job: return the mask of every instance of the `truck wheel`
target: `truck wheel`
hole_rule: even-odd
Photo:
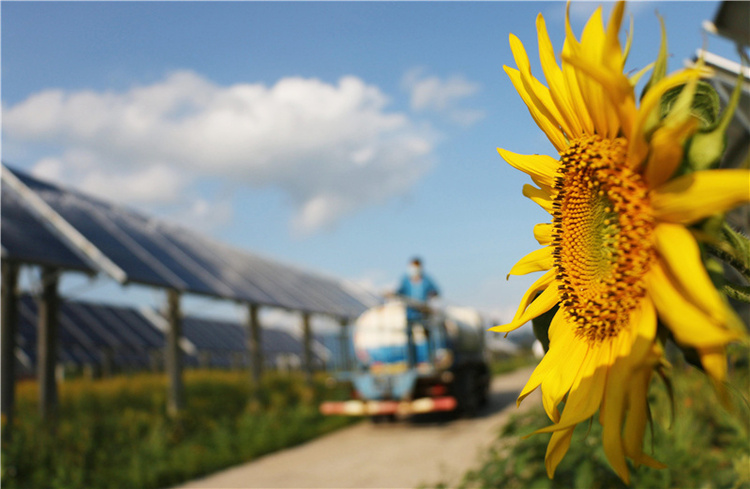
[[[466,417],[474,417],[478,409],[480,400],[477,390],[477,384],[474,371],[468,370],[463,370],[459,376],[457,384],[457,396],[458,410],[460,414]]]
[[[370,419],[373,424],[378,424],[391,423],[396,422],[397,419],[395,414],[382,414],[378,415],[374,415],[370,416]]]
[[[484,372],[482,379],[480,390],[479,399],[479,405],[483,406],[487,405],[489,401],[490,383],[490,378],[488,374]]]

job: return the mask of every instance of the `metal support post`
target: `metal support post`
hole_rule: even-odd
[[[261,327],[258,316],[258,306],[254,304],[248,304],[247,327],[247,347],[250,358],[250,365],[252,380],[255,385],[259,384],[262,376],[263,364],[264,361],[262,348]]]
[[[348,321],[345,317],[340,320],[341,329],[340,340],[340,351],[341,349],[340,362],[341,360],[340,370],[345,371],[349,370],[350,367],[349,362],[349,344],[347,332]]]
[[[44,267],[41,274],[42,286],[42,295],[38,304],[37,373],[39,388],[39,404],[40,414],[43,421],[51,421],[56,417],[58,399],[55,374],[57,355],[57,339],[59,299],[57,293],[59,278],[59,271],[53,268]]]
[[[18,301],[17,286],[19,270],[18,264],[2,260],[2,282],[0,318],[0,383],[1,387],[0,398],[0,409],[5,423],[3,433],[9,440],[12,431],[15,394],[15,357],[16,337],[18,318]]]
[[[312,341],[312,337],[310,319],[310,313],[302,313],[303,331],[303,365],[306,381],[311,384],[312,382],[313,370]]]
[[[180,348],[181,328],[180,293],[172,288],[167,291],[167,317],[169,328],[167,334],[167,338],[165,364],[169,382],[168,393],[167,410],[169,415],[174,417],[183,409],[185,404],[184,397],[184,388],[182,376],[182,353]]]

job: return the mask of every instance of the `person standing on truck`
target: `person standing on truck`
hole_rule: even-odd
[[[434,281],[428,275],[423,272],[422,263],[420,258],[414,257],[409,264],[407,273],[403,277],[400,285],[396,292],[396,294],[418,302],[426,304],[428,300],[439,295],[439,291]],[[409,307],[407,310],[407,319],[412,320],[422,319],[424,313],[417,308]]]
[[[423,272],[421,258],[415,257],[410,261],[407,274],[403,277],[400,285],[395,294],[425,305],[421,308],[407,305],[407,331],[409,362],[412,366],[416,364],[417,354],[412,332],[414,325],[420,324],[425,332],[429,350],[429,329],[421,324],[425,317],[426,304],[428,300],[439,295],[439,291],[435,283],[428,275]]]

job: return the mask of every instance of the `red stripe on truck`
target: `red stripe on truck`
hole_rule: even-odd
[[[365,401],[355,400],[335,402],[323,402],[320,407],[320,412],[325,415],[346,415],[357,416],[391,414],[406,414],[421,413],[439,411],[451,411],[455,409],[457,405],[457,401],[454,397],[447,396],[443,397],[431,398],[422,398],[411,401]]]

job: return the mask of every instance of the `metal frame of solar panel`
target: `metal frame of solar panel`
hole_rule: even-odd
[[[134,211],[46,183],[12,169],[5,167],[20,184],[40,199],[87,240],[122,272],[122,282],[134,282],[176,290],[298,311],[350,318],[355,317],[368,308],[370,298],[352,293],[338,280],[315,274],[221,244],[185,229],[148,218]]]

